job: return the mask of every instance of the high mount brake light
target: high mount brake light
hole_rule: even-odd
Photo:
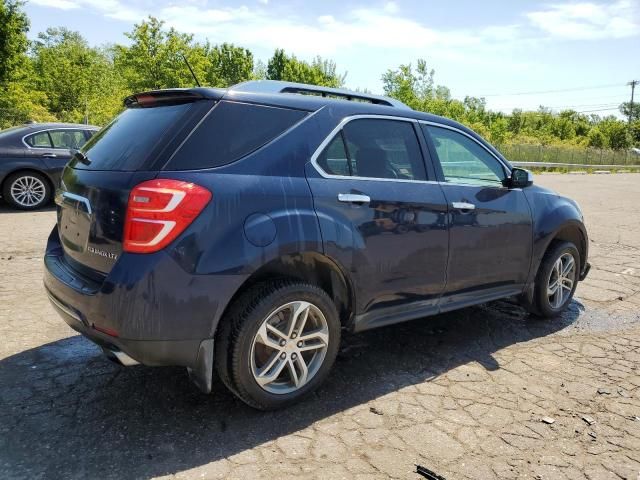
[[[211,192],[203,187],[184,181],[169,179],[157,179],[144,182],[134,187],[130,193],[127,208],[124,232],[124,251],[134,253],[151,253],[161,250],[178,237],[193,221],[201,212],[212,198]]]

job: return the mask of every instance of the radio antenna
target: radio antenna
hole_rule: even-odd
[[[189,70],[194,79],[197,86],[200,87],[202,87],[201,86],[195,74],[186,57],[184,54],[180,53],[180,54]]]

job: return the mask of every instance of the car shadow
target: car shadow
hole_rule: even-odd
[[[561,317],[548,321],[534,319],[509,300],[494,303],[354,335],[346,333],[338,359],[328,380],[317,392],[300,404],[277,412],[259,412],[238,401],[217,382],[215,394],[203,395],[191,384],[183,368],[120,367],[108,361],[94,345],[82,337],[74,336],[19,353],[0,361],[0,478],[148,478],[175,473],[231,456],[305,428],[336,413],[361,405],[408,386],[429,381],[460,365],[475,361],[491,371],[501,368],[493,354],[507,346],[552,334],[573,324],[584,308],[576,300]]]

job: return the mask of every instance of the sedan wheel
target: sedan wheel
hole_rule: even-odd
[[[4,186],[3,195],[6,201],[15,207],[20,209],[29,210],[37,209],[48,203],[51,194],[49,185],[47,181],[41,174],[33,172],[25,172],[21,173],[17,173],[8,178]]]

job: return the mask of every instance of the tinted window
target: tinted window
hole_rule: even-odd
[[[208,168],[228,164],[245,156],[269,142],[299,121],[305,116],[306,112],[282,108],[230,102],[220,102],[203,121],[167,165],[164,169],[171,170],[182,170]]]
[[[484,148],[475,141],[460,133],[448,129],[429,126],[422,126],[430,135],[435,147],[445,180],[452,183],[467,183],[492,184],[501,183],[505,176],[505,172],[500,162]]]
[[[54,148],[73,149],[78,149],[85,143],[86,139],[82,130],[70,130],[66,129],[64,130],[54,130],[49,132]]]
[[[403,121],[368,119],[350,121],[343,129],[343,135],[346,142],[346,150],[352,175],[361,177],[393,179],[426,180],[426,175],[422,155],[412,123]],[[332,155],[329,151],[337,140],[339,135],[319,158],[319,164],[328,173],[332,173],[333,167],[329,160]],[[327,158],[324,167],[320,162],[320,158]]]
[[[327,174],[336,175],[348,176],[352,174],[352,164],[347,155],[342,133],[340,133],[333,139],[318,158],[318,164]]]
[[[166,137],[173,128],[178,128],[181,120],[192,107],[192,103],[148,108],[133,108],[125,110],[110,123],[93,136],[82,149],[90,160],[90,164],[77,163],[74,168],[98,170],[113,170],[132,171],[143,167],[146,161],[160,143],[166,141]]]
[[[45,130],[44,132],[40,132],[32,135],[24,139],[27,144],[33,147],[38,147],[51,148],[51,144],[50,140],[49,135]]]

